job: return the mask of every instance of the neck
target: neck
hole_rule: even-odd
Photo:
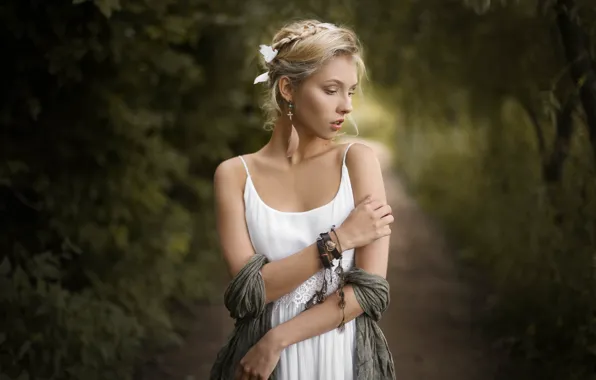
[[[292,125],[289,120],[278,120],[275,124],[270,140],[264,148],[268,154],[278,157],[283,157],[290,164],[297,164],[304,160],[320,154],[324,150],[328,149],[332,142],[327,140],[322,139],[306,132],[300,125],[294,123],[298,137],[299,144],[291,156],[287,158],[288,146],[289,140],[291,136]]]

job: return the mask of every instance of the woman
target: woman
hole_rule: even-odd
[[[393,364],[381,331],[373,326],[359,337],[362,352],[357,350],[355,318],[363,315],[363,303],[383,292],[371,290],[369,279],[383,283],[387,269],[390,228],[393,218],[386,197],[379,163],[373,151],[363,144],[338,144],[334,142],[352,108],[352,98],[364,70],[357,38],[351,30],[326,23],[308,20],[287,24],[274,36],[272,46],[260,46],[268,71],[255,79],[255,83],[264,83],[269,91],[265,106],[274,127],[270,141],[257,152],[226,160],[217,168],[214,178],[219,233],[223,255],[234,282],[233,290],[228,289],[226,303],[239,322],[233,337],[220,354],[211,374],[212,379],[267,379],[271,377],[281,380],[349,380],[377,375],[381,370],[388,379],[393,377]],[[366,376],[357,367],[370,361],[362,356],[367,349],[377,355],[387,350],[383,363]],[[229,305],[234,302],[245,305],[243,311]],[[261,326],[257,319],[266,318],[261,333],[255,333]],[[357,272],[368,277],[358,285]],[[258,334],[249,344],[249,334]],[[257,300],[250,304],[246,301],[252,297]],[[256,265],[256,256],[264,259]],[[383,284],[378,289],[389,289]]]

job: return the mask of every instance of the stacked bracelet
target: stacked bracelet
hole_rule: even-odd
[[[331,231],[334,235],[336,237],[338,248],[339,246],[339,252],[343,252],[343,250],[341,244],[341,243],[337,234],[336,231],[335,225],[333,225],[331,229]]]
[[[343,291],[345,276],[342,264],[342,248],[334,225],[329,232],[325,232],[320,234],[316,241],[319,257],[325,270],[322,288],[314,294],[312,298],[307,302],[306,307],[307,309],[313,306],[314,304],[323,302],[326,298],[327,286],[327,278],[326,274],[327,270],[331,271],[333,259],[338,259],[339,261],[337,268],[335,270],[339,278],[339,283],[337,292],[340,299],[338,305],[342,312],[342,320],[338,326],[338,330],[343,331],[345,326],[345,295]],[[335,243],[331,238],[330,233],[333,233],[338,243]]]
[[[319,257],[325,269],[326,268],[331,268],[331,261],[329,257],[328,251],[326,247],[325,240],[321,237],[320,236],[317,240],[317,246],[319,254]]]
[[[340,299],[338,305],[342,312],[342,319],[340,323],[337,327],[339,331],[343,331],[345,327],[345,306],[346,304],[345,299],[345,295],[343,289],[345,282],[345,276],[341,260],[341,254],[338,260],[340,260],[338,266],[336,270],[340,281],[338,287],[337,292]],[[343,252],[339,238],[336,232],[335,225],[332,225],[331,232],[335,235],[340,252]]]
[[[332,240],[329,233],[325,232],[320,234],[320,238],[324,243],[324,247],[327,253],[332,255],[334,259],[340,259],[342,254],[338,251],[336,243]]]
[[[322,286],[308,301],[305,306],[307,310],[316,304],[323,302],[326,298],[327,288],[327,278],[326,274],[327,270],[331,271],[332,263],[327,251],[325,247],[325,242],[320,236],[316,241],[319,257],[323,265],[324,269],[323,277],[324,277]]]

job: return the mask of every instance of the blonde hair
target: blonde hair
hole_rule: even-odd
[[[352,56],[357,66],[359,81],[365,73],[365,67],[362,57],[362,48],[356,34],[348,28],[325,23],[315,20],[302,20],[285,25],[273,37],[271,48],[278,51],[276,57],[270,62],[264,62],[265,67],[268,71],[267,91],[262,108],[265,112],[267,118],[266,127],[270,127],[282,113],[281,106],[284,100],[279,92],[279,79],[284,76],[288,77],[293,85],[297,86],[316,71],[333,57],[345,55]]]

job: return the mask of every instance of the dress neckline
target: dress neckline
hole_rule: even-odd
[[[258,202],[266,209],[270,211],[278,214],[287,215],[305,215],[313,213],[319,211],[323,210],[333,205],[341,194],[342,187],[344,186],[346,166],[345,161],[342,164],[340,182],[337,191],[332,200],[327,203],[317,207],[308,210],[302,211],[282,211],[277,209],[270,206],[261,198],[252,181],[251,175],[248,173],[245,186],[245,195],[247,188],[249,185],[256,198]]]

